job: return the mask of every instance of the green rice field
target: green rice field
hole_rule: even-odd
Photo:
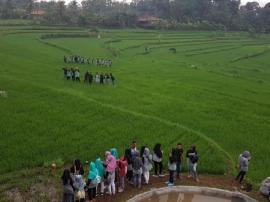
[[[182,142],[186,151],[191,144],[197,145],[200,158],[198,167],[199,173],[222,174],[228,173],[235,174],[239,154],[245,150],[251,150],[252,156],[248,177],[257,183],[270,174],[269,148],[270,136],[270,36],[265,34],[252,39],[247,33],[229,32],[187,32],[132,30],[101,30],[100,39],[92,34],[88,36],[89,30],[77,28],[38,27],[28,26],[0,26],[0,90],[7,93],[6,97],[0,97],[0,154],[0,175],[17,170],[42,166],[55,161],[70,162],[74,159],[91,160],[103,155],[105,151],[115,146],[121,154],[132,140],[137,140],[139,147],[146,143],[152,148],[156,142],[162,143],[165,154],[168,157],[169,151],[178,142]],[[97,67],[92,65],[66,65],[80,67],[81,79],[86,71],[95,72],[112,72],[116,78],[116,85],[90,85],[68,81],[63,78],[63,56],[73,54],[93,58],[106,58],[114,60],[112,68]],[[50,38],[50,34],[65,34],[65,37]],[[176,48],[176,53],[171,52],[169,48]]]

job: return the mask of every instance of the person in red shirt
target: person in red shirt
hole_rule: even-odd
[[[122,156],[117,162],[120,181],[120,188],[119,186],[118,192],[123,192],[125,187],[125,177],[127,173],[127,168],[128,164],[126,158],[125,160],[125,156]]]

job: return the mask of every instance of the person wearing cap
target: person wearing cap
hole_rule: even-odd
[[[240,182],[241,184],[245,176],[248,171],[249,162],[251,158],[251,153],[249,151],[245,151],[241,154],[240,154],[238,163],[239,168],[239,172],[235,179],[235,180]]]

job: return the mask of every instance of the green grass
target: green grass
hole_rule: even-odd
[[[1,19],[0,22],[0,26],[24,26],[33,24],[33,21],[32,20],[18,19],[7,19],[5,20]]]
[[[183,142],[185,150],[193,143],[197,144],[200,157],[199,172],[222,174],[235,168],[239,153],[247,149],[251,151],[253,156],[250,166],[249,177],[257,183],[269,175],[270,162],[266,160],[269,152],[270,110],[270,77],[268,44],[270,37],[266,35],[262,38],[250,38],[244,33],[196,32],[166,32],[135,30],[103,30],[101,39],[91,38],[63,38],[39,40],[42,35],[52,33],[72,33],[85,34],[87,30],[26,29],[14,29],[10,32],[2,27],[0,35],[0,89],[8,92],[8,98],[0,97],[0,132],[1,174],[19,169],[46,165],[54,161],[70,161],[78,157],[84,160],[92,160],[98,156],[103,157],[104,151],[115,146],[122,152],[134,138],[138,141],[138,145],[147,144],[152,148],[156,142],[162,142],[167,157],[170,149],[178,142]],[[64,81],[62,73],[63,55],[70,53],[91,57],[113,58],[113,68],[109,70],[115,74],[117,79],[117,86],[90,86]],[[107,72],[107,69],[84,65],[78,65],[83,73],[87,70],[94,72]],[[168,50],[174,46],[178,52],[172,53]],[[115,50],[119,53],[118,57],[111,56]],[[145,55],[145,47],[151,50]]]

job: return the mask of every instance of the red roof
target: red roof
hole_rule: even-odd
[[[33,10],[31,13],[31,15],[36,16],[41,16],[45,14],[45,11],[41,10]]]

